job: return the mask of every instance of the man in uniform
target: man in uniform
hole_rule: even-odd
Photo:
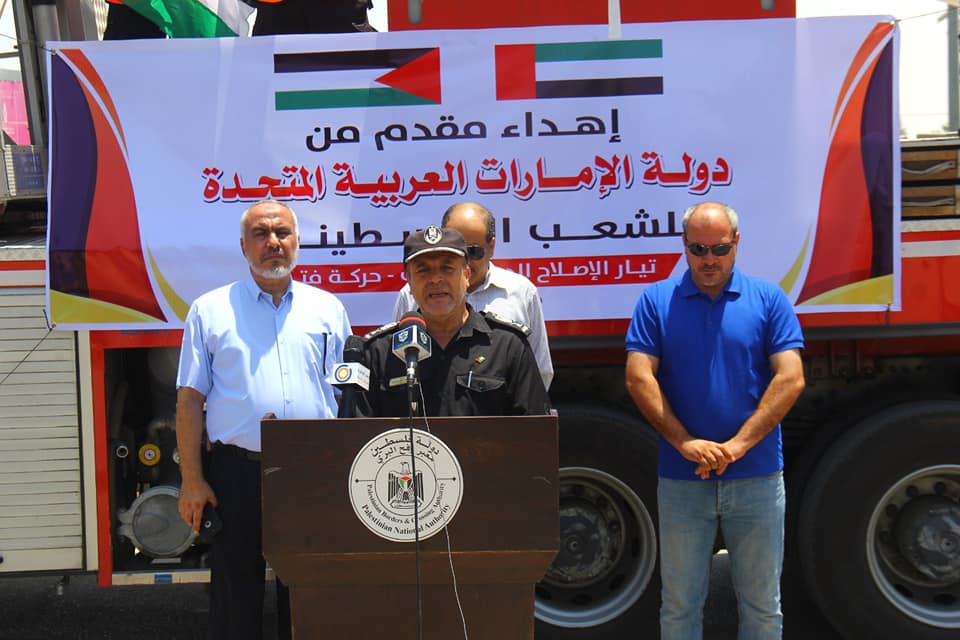
[[[477,312],[465,301],[470,275],[465,240],[457,230],[432,226],[412,234],[404,242],[404,264],[411,291],[432,339],[432,355],[419,363],[418,411],[430,416],[514,415],[544,415],[550,412],[549,400],[523,326],[488,313]],[[359,411],[365,415],[383,417],[408,415],[406,365],[392,351],[392,338],[398,324],[391,323],[367,335],[366,351],[370,373],[369,390]]]
[[[449,207],[443,215],[441,226],[448,227],[460,232],[466,242],[468,262],[471,272],[466,296],[467,302],[477,310],[490,312],[529,328],[528,340],[534,353],[545,387],[549,388],[554,374],[540,297],[534,284],[522,275],[500,267],[492,263],[496,244],[496,221],[492,213],[482,205],[470,202],[460,202]],[[395,304],[394,319],[399,320],[408,313],[418,308],[410,289],[406,284],[399,293]]]

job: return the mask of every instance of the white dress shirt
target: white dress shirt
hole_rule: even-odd
[[[271,295],[262,291],[249,274],[245,279],[202,295],[193,303],[186,319],[176,385],[191,387],[207,397],[206,429],[210,440],[231,444],[253,451],[260,451],[260,420],[268,411],[280,418],[331,418],[337,415],[335,392],[329,378],[335,365],[342,357],[343,344],[351,331],[347,313],[338,299],[327,292],[293,280],[278,306],[274,306]]]

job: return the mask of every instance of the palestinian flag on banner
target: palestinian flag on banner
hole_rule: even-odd
[[[498,100],[565,98],[663,94],[663,75],[635,76],[640,59],[663,59],[662,39],[643,40],[614,40],[561,43],[497,45],[495,49],[496,69],[496,95]]]
[[[252,7],[239,0],[123,0],[123,3],[144,16],[161,28],[170,38],[193,37],[223,37],[248,35],[250,27],[247,20],[253,11]]]
[[[441,104],[440,50],[436,48],[386,49],[345,51],[281,53],[274,56],[274,73],[285,76],[285,84],[289,89],[275,91],[275,108],[279,111],[336,108],[376,107]]]

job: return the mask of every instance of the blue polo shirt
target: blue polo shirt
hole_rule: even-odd
[[[769,359],[771,355],[804,345],[800,324],[791,304],[778,286],[763,280],[747,277],[735,269],[722,293],[713,300],[695,286],[688,270],[682,277],[665,280],[646,287],[637,303],[626,337],[626,349],[651,355],[659,359],[657,379],[666,398],[677,417],[692,436],[722,442],[732,437],[755,410],[772,377]],[[783,467],[781,430],[779,425],[723,473],[722,479],[753,477],[774,473]],[[661,436],[658,451],[658,474],[667,478],[696,480],[696,464],[687,460]]]
[[[189,386],[206,396],[206,428],[209,439],[255,451],[261,450],[260,419],[268,412],[280,418],[333,418],[337,413],[334,389],[328,380],[334,366],[341,359],[344,342],[351,331],[347,313],[338,299],[330,293],[293,280],[278,306],[274,306],[271,295],[262,291],[249,274],[245,279],[202,295],[192,305],[185,322],[176,386]]]

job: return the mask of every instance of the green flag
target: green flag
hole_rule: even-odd
[[[249,30],[248,18],[254,9],[239,0],[122,0],[125,4],[153,22],[172,38],[185,37],[217,37],[247,35]]]

